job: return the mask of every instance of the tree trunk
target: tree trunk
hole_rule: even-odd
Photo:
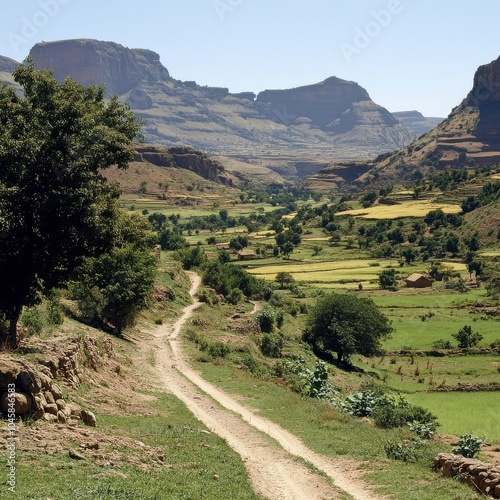
[[[12,311],[9,315],[9,327],[7,339],[7,345],[11,348],[16,349],[19,344],[17,333],[17,324],[21,315],[23,307],[22,305],[17,305]]]

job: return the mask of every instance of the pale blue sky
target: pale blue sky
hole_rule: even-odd
[[[465,96],[471,88],[474,73],[478,66],[500,57],[500,2],[495,0],[256,0],[2,0],[0,8],[0,54],[20,61],[27,55],[31,46],[38,42],[72,38],[91,38],[114,41],[130,48],[147,48],[159,53],[162,61],[175,79],[196,80],[199,84],[228,87],[232,92],[259,91],[272,88],[289,88],[321,81],[330,76],[356,81],[366,89],[374,101],[393,111],[417,109],[428,116],[446,116]]]

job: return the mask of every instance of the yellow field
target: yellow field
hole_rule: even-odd
[[[431,211],[440,209],[447,213],[459,213],[462,211],[460,205],[434,203],[424,200],[417,200],[415,201],[409,201],[403,204],[397,205],[378,205],[364,209],[349,210],[335,214],[338,215],[350,215],[357,218],[372,219],[395,219],[405,217],[422,217]]]
[[[361,282],[367,282],[371,280],[377,280],[380,270],[389,266],[391,262],[387,261],[379,266],[370,266],[370,263],[377,262],[373,260],[350,260],[346,261],[320,262],[298,264],[265,266],[247,270],[253,275],[273,282],[278,272],[288,272],[293,276],[295,280],[305,283],[332,284],[342,281]]]
[[[500,174],[495,174],[491,176],[491,179],[496,180],[500,180]]]
[[[495,257],[500,256],[500,250],[494,250],[492,251],[486,251],[478,253],[482,256],[487,257]]]

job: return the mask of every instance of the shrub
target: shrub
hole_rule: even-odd
[[[260,346],[261,351],[264,356],[274,358],[280,358],[282,354],[283,340],[281,336],[276,334],[265,334],[262,338]]]
[[[471,326],[466,325],[460,329],[458,333],[452,334],[452,337],[456,339],[458,343],[459,348],[466,349],[477,346],[483,338],[483,336],[477,332],[473,332]]]
[[[419,438],[424,439],[431,439],[435,433],[436,427],[434,423],[423,423],[416,421],[412,422],[408,422],[407,426],[408,425],[411,431],[415,433]]]
[[[38,335],[42,332],[44,324],[42,316],[38,308],[31,308],[25,310],[21,318],[21,323],[24,328],[26,328],[28,335],[32,335],[36,334]]]
[[[238,288],[233,288],[226,297],[228,302],[231,304],[236,305],[239,303],[244,299],[244,295],[242,291]]]
[[[392,439],[384,444],[384,450],[387,457],[394,460],[398,460],[406,462],[415,462],[421,457],[422,449],[425,445],[425,441],[419,440],[405,440],[401,442],[397,442]]]
[[[275,313],[273,309],[269,307],[265,307],[258,313],[257,318],[258,323],[262,332],[269,333],[273,331],[276,318]]]
[[[437,339],[439,340],[434,341],[432,345],[434,349],[453,349],[455,346],[450,342],[452,341],[441,339]]]
[[[47,302],[46,307],[46,317],[48,324],[58,326],[62,324],[64,320],[63,308],[57,299],[53,298]]]
[[[459,441],[456,446],[452,449],[453,453],[462,455],[467,458],[473,458],[480,450],[481,445],[484,441],[471,434],[467,434],[460,436]]]

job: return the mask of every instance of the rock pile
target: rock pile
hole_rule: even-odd
[[[441,470],[444,476],[455,477],[472,485],[486,495],[496,498],[500,498],[500,466],[495,467],[490,464],[484,463],[476,459],[468,458],[458,455],[442,453],[434,459],[434,469]]]
[[[95,426],[95,416],[90,412],[82,409],[76,404],[66,402],[60,387],[54,383],[54,378],[50,369],[45,366],[36,366],[24,361],[13,359],[3,355],[0,359],[0,411],[6,415],[8,411],[8,387],[15,386],[14,398],[15,416],[22,416],[30,415],[35,419],[42,419],[48,422],[68,423],[72,419],[76,420],[81,419],[89,425]]]

